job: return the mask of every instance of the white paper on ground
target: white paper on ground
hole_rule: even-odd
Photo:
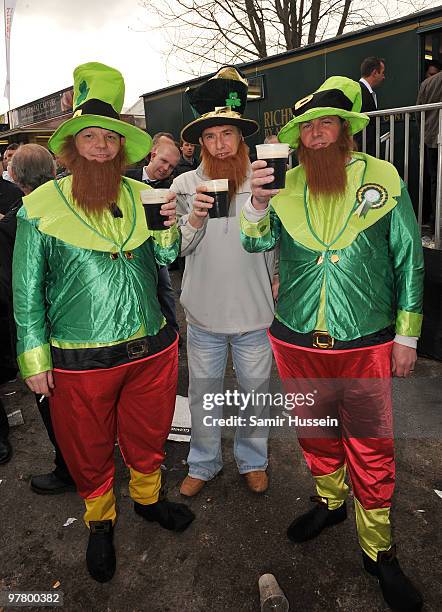
[[[78,520],[75,518],[71,517],[70,519],[69,517],[63,525],[65,527],[66,527],[70,525],[74,522]]]
[[[189,442],[191,435],[191,418],[188,399],[189,398],[178,395],[176,397],[175,410],[170,433],[168,439],[172,441]]]
[[[442,491],[436,489],[434,490],[437,495],[441,498],[442,498]]]
[[[11,413],[7,414],[8,422],[10,427],[18,426],[24,424],[24,421],[22,413],[20,409],[17,409]]]

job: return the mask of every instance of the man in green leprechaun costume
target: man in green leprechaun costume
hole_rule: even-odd
[[[177,333],[166,324],[157,299],[157,265],[166,265],[176,258],[180,242],[175,220],[174,195],[162,207],[165,229],[154,231],[148,229],[140,195],[146,184],[122,177],[126,165],[146,157],[152,145],[150,135],[118,119],[124,99],[124,79],[117,70],[98,63],[87,63],[74,70],[74,116],[58,127],[48,145],[72,174],[59,181],[51,181],[24,198],[18,219],[13,269],[14,306],[18,337],[17,352],[21,373],[31,391],[48,396],[55,434],[77,488],[86,505],[85,521],[90,530],[86,559],[89,572],[96,581],[105,582],[112,578],[116,564],[112,536],[116,513],[113,490],[114,468],[113,454],[116,438],[130,472],[129,490],[137,514],[170,530],[181,531],[195,518],[186,506],[159,499],[164,444],[169,431],[174,409],[177,378]]]
[[[348,470],[353,487],[357,528],[365,569],[379,579],[384,598],[393,610],[413,611],[422,609],[422,600],[419,593],[402,571],[395,555],[389,518],[395,473],[392,425],[391,375],[406,377],[413,371],[416,358],[416,344],[422,322],[423,261],[419,232],[407,190],[393,165],[354,150],[352,136],[367,125],[368,117],[360,113],[361,97],[359,84],[345,77],[330,77],[317,91],[294,104],[292,120],[279,132],[278,139],[296,149],[300,165],[286,174],[286,186],[282,191],[262,188],[273,181],[273,170],[263,160],[253,163],[252,195],[242,212],[242,243],[248,252],[262,252],[280,245],[280,285],[276,313],[269,334],[281,379],[287,390],[315,393],[313,406],[302,406],[297,415],[304,417],[334,417],[338,427],[297,427],[298,438],[317,488],[313,508],[293,521],[287,532],[292,541],[300,543],[318,536],[323,529],[345,520],[348,488],[344,478]]]

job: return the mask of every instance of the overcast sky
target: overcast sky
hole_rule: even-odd
[[[72,72],[76,65],[90,61],[99,61],[119,69],[125,78],[126,88],[125,107],[130,106],[144,93],[175,83],[186,80],[188,76],[177,73],[167,73],[161,54],[163,46],[161,35],[157,32],[148,32],[146,11],[139,7],[138,0],[18,0],[12,23],[11,44],[11,108],[17,107],[64,88],[72,84]],[[1,2],[0,13],[2,20],[1,30],[0,73],[0,113],[7,111],[7,101],[3,96],[5,80],[5,53],[3,17],[3,2]]]
[[[12,23],[11,46],[11,109],[72,85],[72,72],[77,65],[90,61],[99,61],[119,69],[125,78],[126,88],[125,107],[132,106],[143,93],[188,80],[190,76],[168,67],[162,53],[166,51],[164,42],[160,32],[151,27],[155,25],[144,9],[139,6],[139,0],[18,0]],[[0,100],[0,115],[7,110],[7,101],[3,96],[6,75],[4,33],[3,4],[0,0]],[[440,4],[440,0],[388,0],[387,7],[399,7],[396,15],[409,13],[417,9]],[[383,2],[379,0],[380,22],[388,19]]]

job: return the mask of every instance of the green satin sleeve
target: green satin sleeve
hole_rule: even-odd
[[[402,189],[397,206],[391,211],[391,218],[389,240],[389,247],[393,262],[396,297],[396,334],[410,336],[419,336],[421,332],[423,305],[424,261],[420,235],[411,201],[405,184],[401,182]]]
[[[176,224],[166,230],[151,231],[154,242],[154,254],[156,262],[160,266],[165,266],[170,264],[175,261],[180,251],[181,239],[181,235]]]
[[[264,252],[274,249],[279,240],[281,231],[281,222],[275,211],[270,207],[266,215],[256,223],[248,221],[242,211],[240,216],[241,238],[241,242],[244,249],[251,253]]]
[[[22,207],[17,216],[17,230],[13,260],[13,285],[14,313],[17,329],[17,359],[23,378],[51,369],[52,365],[50,359],[47,324],[45,312],[45,275],[46,271],[45,238],[37,229],[36,222],[27,220],[25,211]]]

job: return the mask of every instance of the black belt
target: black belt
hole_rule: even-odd
[[[299,333],[292,330],[275,318],[269,330],[271,335],[275,338],[288,343],[308,348],[313,348],[333,350],[342,350],[368,347],[389,342],[394,339],[395,333],[393,327],[388,327],[368,335],[347,341],[338,340],[332,337],[325,331],[316,330],[308,333]]]
[[[177,338],[177,332],[167,324],[156,335],[144,337],[110,346],[92,348],[64,349],[52,346],[51,350],[54,369],[77,371],[101,369],[106,369],[134,362],[155,355],[170,346]]]

